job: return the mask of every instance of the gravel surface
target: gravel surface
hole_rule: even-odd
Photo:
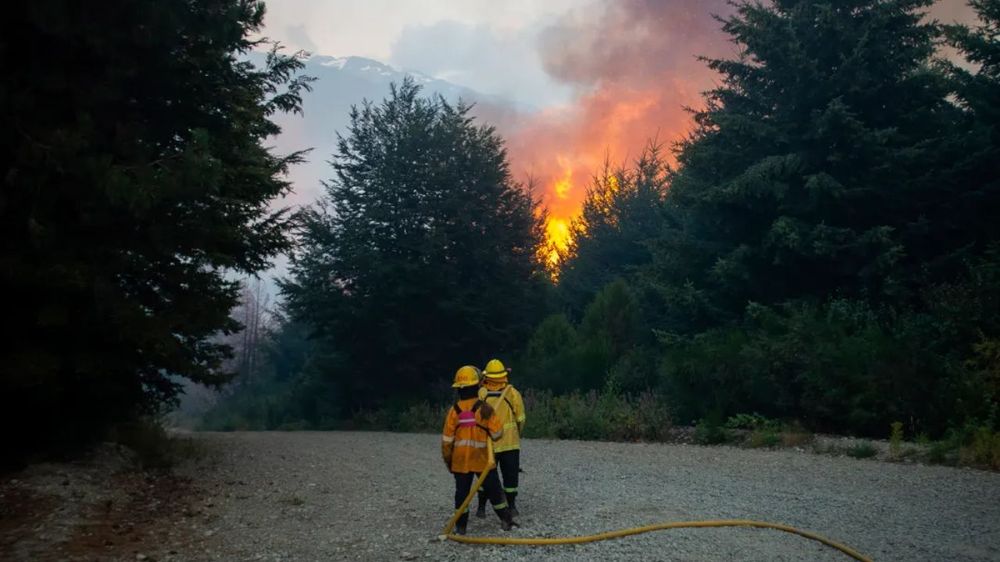
[[[375,433],[297,432],[289,433],[190,433],[192,456],[172,472],[138,469],[129,451],[109,444],[73,462],[40,464],[0,477],[0,560],[63,561],[125,560],[165,561],[250,560],[684,560],[849,560],[843,554],[810,540],[777,531],[741,528],[668,530],[587,545],[547,547],[469,546],[435,539],[450,514],[453,480],[441,464],[437,435]],[[675,444],[639,444],[527,440],[522,451],[521,527],[508,535],[524,537],[557,537],[588,534],[667,521],[714,519],[753,519],[788,524],[846,544],[877,560],[1000,561],[1000,473],[855,459],[791,450],[760,450]],[[489,518],[470,520],[470,536],[503,536],[499,522],[491,513]]]
[[[468,546],[434,539],[450,514],[453,481],[439,458],[438,435],[350,432],[261,433],[193,434],[209,453],[180,471],[192,478],[198,493],[188,525],[193,538],[185,549],[148,553],[149,559],[170,560],[685,560],[848,560],[843,554],[810,540],[777,531],[735,528],[670,530],[587,545],[551,547]],[[1000,473],[829,457],[800,452],[672,445],[527,440],[522,447],[521,526],[512,536],[547,537],[587,534],[671,520],[754,519],[787,524],[842,542],[878,560],[1000,560]],[[502,536],[498,520],[491,514],[486,520],[470,519],[469,535]]]

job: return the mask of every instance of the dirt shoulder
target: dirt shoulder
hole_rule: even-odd
[[[199,490],[191,478],[160,470],[141,470],[129,450],[110,444],[100,446],[91,454],[75,462],[38,464],[0,479],[0,560],[152,560],[156,558],[152,553],[174,554],[192,547],[194,535],[186,522],[185,514],[193,516],[192,501],[199,496]]]

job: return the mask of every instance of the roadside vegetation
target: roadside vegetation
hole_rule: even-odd
[[[202,429],[377,429],[435,432],[451,395],[450,381],[457,367],[502,357],[529,403],[528,437],[738,444],[755,448],[814,447],[841,454],[997,468],[1000,451],[1000,124],[1000,4],[995,0],[972,1],[980,20],[971,26],[943,25],[925,18],[931,0],[738,2],[720,25],[741,55],[703,62],[718,74],[717,84],[692,111],[692,132],[672,146],[651,143],[633,159],[596,169],[581,214],[570,226],[572,239],[553,264],[545,240],[546,210],[510,168],[503,137],[464,104],[427,96],[412,79],[394,86],[386,99],[359,103],[332,156],[321,200],[295,211],[274,206],[292,189],[286,174],[306,153],[276,154],[269,148],[279,112],[297,112],[310,83],[299,58],[274,48],[259,67],[245,59],[262,47],[263,3],[252,0],[166,3],[144,0],[129,8],[46,2],[25,4],[9,13],[12,33],[0,39],[5,74],[2,142],[9,156],[0,215],[4,246],[0,288],[14,303],[5,319],[13,334],[0,349],[2,418],[10,460],[114,438],[143,449],[166,438],[144,424],[174,407],[186,384],[221,389],[218,402],[201,420]],[[235,276],[252,278],[283,253],[291,259],[277,308]],[[842,450],[827,445],[825,434],[862,438]]]

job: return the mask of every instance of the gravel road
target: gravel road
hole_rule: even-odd
[[[158,560],[679,560],[848,560],[844,555],[813,541],[777,531],[749,529],[686,529],[665,531],[587,545],[551,547],[470,546],[434,540],[450,513],[453,482],[440,461],[437,435],[349,432],[193,434],[209,453],[184,469],[199,490],[189,522],[192,539],[178,551],[149,553]],[[1000,474],[967,469],[897,464],[794,452],[676,445],[527,440],[522,449],[521,524],[513,536],[546,537],[585,534],[664,521],[737,518],[785,523],[845,543],[879,561],[899,560],[1000,561]],[[502,535],[497,518],[470,520],[470,535]]]

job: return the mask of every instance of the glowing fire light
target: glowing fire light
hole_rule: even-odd
[[[558,164],[563,170],[563,176],[555,182],[552,190],[559,199],[567,199],[570,191],[572,188],[572,170],[567,159],[560,155],[557,159]]]
[[[569,219],[554,217],[549,217],[546,224],[546,238],[550,249],[547,257],[549,265],[554,269],[559,265],[560,253],[565,252],[571,239],[570,223]]]
[[[543,249],[543,256],[554,279],[558,276],[561,259],[564,255],[572,239],[571,223],[573,219],[579,212],[580,201],[579,195],[575,193],[574,172],[574,164],[569,157],[562,155],[556,155],[555,162],[561,172],[560,176],[553,174],[548,181],[544,192],[547,196],[544,201],[548,214],[545,226],[545,245]]]

